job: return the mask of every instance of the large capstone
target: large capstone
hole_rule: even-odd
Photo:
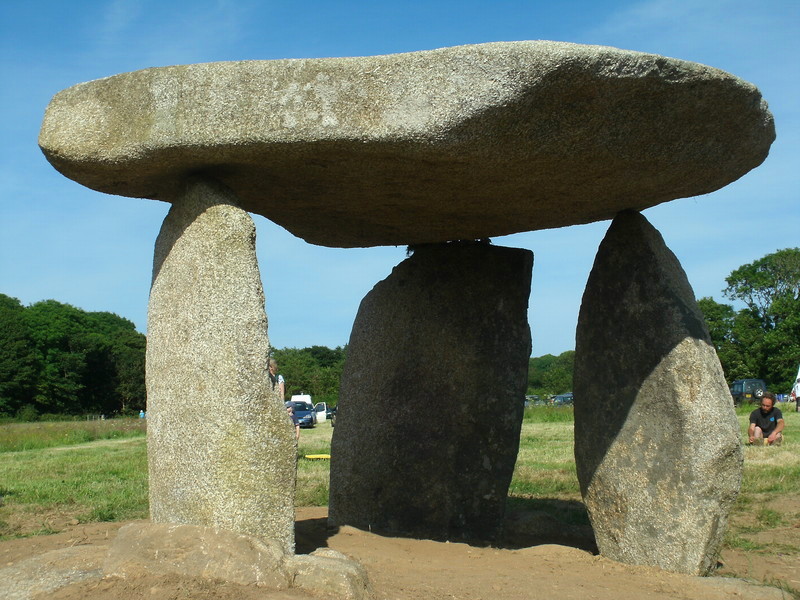
[[[574,380],[575,402],[575,456],[580,486],[601,554],[622,562],[651,565],[682,573],[704,574],[715,564],[730,510],[740,487],[742,459],[738,424],[723,373],[684,271],[657,231],[641,215],[629,210],[615,218],[601,245],[583,297],[577,332]]]
[[[255,230],[251,217],[238,206],[228,190],[214,183],[195,179],[189,181],[183,194],[175,198],[156,243],[154,274],[149,306],[147,355],[148,447],[151,517],[154,522],[211,526],[274,540],[287,552],[294,552],[294,501],[296,448],[292,428],[281,398],[268,387],[267,364],[269,349],[263,291],[255,255]]]
[[[329,519],[333,525],[350,525],[374,531],[406,533],[436,539],[470,538],[492,540],[500,533],[507,492],[517,455],[531,343],[527,314],[533,256],[529,251],[474,243],[454,243],[420,247],[363,299],[354,324],[341,383],[339,407],[332,445]]]
[[[188,173],[204,173],[221,181],[235,192],[243,209],[263,215],[313,244],[344,247],[407,244],[481,238],[608,219],[625,208],[641,209],[677,198],[709,193],[737,179],[764,160],[775,135],[772,117],[757,88],[735,76],[697,63],[607,47],[538,41],[483,44],[385,56],[213,63],[147,69],[80,84],[58,93],[48,107],[38,141],[49,161],[66,176],[101,192],[170,201]]]

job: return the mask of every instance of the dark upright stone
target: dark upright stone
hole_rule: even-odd
[[[438,539],[458,538],[493,539],[500,534],[506,496],[517,455],[531,345],[527,314],[533,256],[529,251],[470,242],[421,246],[363,299],[353,328],[341,384],[339,411],[332,444],[330,519],[333,524],[346,524],[375,531],[398,532]]]
[[[738,427],[729,390],[690,285],[676,257],[666,247],[660,234],[637,212],[624,212],[616,217],[600,247],[583,298],[577,332],[575,372],[575,456],[579,481],[601,554],[621,562],[651,565],[683,573],[703,574],[713,566],[725,531],[728,514],[740,487],[742,458]]]

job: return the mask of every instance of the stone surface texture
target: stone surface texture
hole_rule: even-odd
[[[351,559],[339,552],[329,548],[320,548],[308,555],[296,555],[286,558],[287,569],[292,575],[293,587],[297,587],[318,595],[331,595],[348,600],[359,600],[373,597],[372,589],[365,569],[360,563]]]
[[[300,589],[318,597],[352,600],[368,600],[374,596],[367,573],[361,564],[332,549],[322,547],[309,555],[286,554],[277,542],[243,534],[203,526],[159,524],[137,522],[122,527],[109,545],[88,545],[55,550],[25,559],[0,570],[0,600],[37,600],[74,583],[112,578],[137,580],[147,575],[198,578],[264,588],[264,597],[273,598],[271,591]],[[175,597],[185,597],[185,590],[175,590]],[[115,597],[112,586],[108,597]]]
[[[650,565],[688,574],[704,574],[714,566],[732,505],[741,484],[742,455],[738,424],[723,373],[685,273],[656,230],[639,214],[628,210],[615,218],[599,249],[582,301],[577,332],[574,380],[575,404],[575,458],[581,490],[601,554],[621,562]]]
[[[471,242],[421,246],[363,299],[354,323],[341,383],[336,426],[332,439],[329,520],[333,525],[349,525],[373,531],[408,533],[434,539],[494,539],[500,532],[506,497],[518,449],[531,339],[526,317],[533,259],[531,252]]]
[[[268,387],[267,364],[269,349],[263,291],[255,254],[255,227],[249,215],[237,206],[229,191],[214,182],[191,179],[182,195],[176,198],[157,238],[148,319],[147,369],[149,481],[151,518],[154,522],[211,526],[274,540],[286,551],[294,551],[294,494],[296,474],[296,445],[292,428],[280,397]]]
[[[244,585],[255,585],[278,589],[290,588],[291,577],[284,569],[284,551],[276,542],[234,532],[201,526],[142,523],[136,523],[122,527],[111,545],[103,567],[105,575],[123,577],[144,573],[156,575],[174,574],[184,576],[198,576],[210,579],[218,579]]]
[[[244,210],[262,214],[310,243],[342,247],[407,244],[479,238],[609,219],[625,208],[641,209],[674,199],[708,193],[737,179],[764,160],[775,134],[772,116],[756,87],[725,72],[696,63],[607,47],[535,41],[494,43],[373,57],[230,62],[153,68],[80,84],[56,94],[47,109],[38,141],[47,158],[63,174],[91,188],[114,194],[171,201],[187,174],[204,173],[223,182],[236,193]]]
[[[102,567],[107,548],[94,546],[76,546],[52,551],[26,559],[8,567],[0,568],[0,600],[32,600],[45,597],[53,591],[70,584],[93,579],[98,579],[103,575]]]

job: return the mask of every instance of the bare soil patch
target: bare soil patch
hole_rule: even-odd
[[[565,544],[543,543],[526,547],[515,547],[529,540],[519,532],[508,548],[481,547],[465,544],[382,536],[348,527],[327,529],[327,508],[310,507],[297,509],[297,551],[303,553],[325,545],[361,561],[368,571],[376,598],[388,600],[516,600],[522,598],[552,598],[560,600],[622,600],[681,599],[728,600],[732,598],[792,598],[774,588],[744,587],[738,580],[688,577],[646,567],[633,567],[608,560],[579,547],[574,538]],[[52,600],[175,600],[184,598],[223,600],[297,600],[313,598],[300,590],[269,592],[262,589],[197,578],[152,576],[144,574],[124,580],[112,578],[77,583],[45,595]],[[94,523],[68,526],[61,533],[0,542],[0,567],[9,566],[27,558],[55,549],[86,545],[102,547],[110,543],[123,523]],[[752,576],[762,579],[800,579],[788,556],[769,555],[752,567]],[[744,553],[728,552],[723,555],[724,571],[740,571],[746,560]]]

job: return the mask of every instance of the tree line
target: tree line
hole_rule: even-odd
[[[0,417],[28,420],[68,415],[122,415],[135,414],[146,408],[145,365],[146,337],[137,331],[131,321],[109,312],[90,312],[53,300],[40,301],[26,307],[15,298],[0,293]],[[320,345],[307,348],[273,349],[272,355],[278,362],[286,381],[287,400],[293,394],[307,393],[320,400],[335,404],[339,394],[339,382],[347,347],[327,348]]]
[[[301,349],[293,348],[273,349],[272,356],[278,363],[278,371],[285,378],[286,396],[287,401],[294,394],[310,394],[315,402],[323,401],[336,406],[339,393],[339,384],[346,355],[347,345],[333,349],[323,346],[313,346]]]
[[[136,331],[133,322],[108,312],[89,312],[49,299],[25,307],[15,298],[0,294],[0,416],[55,414],[128,414],[145,408],[145,336]],[[728,381],[746,378],[763,378],[771,391],[787,392],[792,388],[800,361],[800,247],[778,251],[736,269],[726,279],[727,286],[723,293],[728,299],[742,303],[740,310],[709,297],[697,301]],[[279,371],[286,379],[286,398],[302,393],[311,394],[314,400],[337,404],[339,383],[347,352],[347,345],[333,349],[322,346],[273,349],[272,356],[279,362]],[[529,359],[528,394],[548,395],[572,391],[574,350],[555,356],[550,354]]]
[[[527,395],[538,395],[543,398],[553,395],[572,391],[573,387],[574,351],[570,350],[556,356],[549,354],[539,357],[534,357],[529,359]]]
[[[145,336],[137,331],[133,322],[108,312],[90,312],[53,300],[45,300],[25,307],[15,298],[0,293],[0,416],[16,417],[31,421],[41,415],[126,414],[145,408]]]
[[[723,296],[743,306],[737,310],[734,305],[718,302],[711,297],[701,298],[698,302],[727,381],[752,378],[765,380],[769,389],[777,393],[788,393],[794,385],[800,363],[800,247],[780,250],[737,268],[725,279],[727,286],[723,291]],[[571,391],[574,351],[568,351],[558,356],[548,355],[530,359],[528,379],[528,394],[545,395]]]
[[[0,417],[28,420],[68,415],[122,415],[135,414],[146,408],[145,365],[146,337],[137,331],[131,321],[109,312],[90,312],[53,300],[40,301],[26,307],[15,298],[0,293]],[[340,378],[346,353],[346,346],[333,349],[322,346],[273,349],[272,354],[286,380],[287,400],[292,394],[309,393],[318,401],[326,401],[335,405],[338,398]]]
[[[737,311],[731,304],[720,303],[709,297],[699,299],[698,304],[709,328],[710,336],[728,380],[751,378],[764,379],[769,389],[777,393],[787,393],[793,387],[800,362],[800,248],[791,248],[777,251],[736,269],[726,279],[727,286],[722,295],[745,306]]]

